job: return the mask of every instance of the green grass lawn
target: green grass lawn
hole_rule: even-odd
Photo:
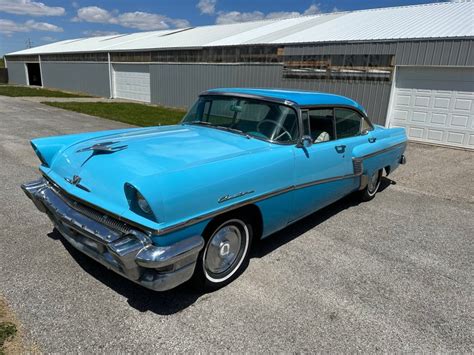
[[[180,109],[176,109],[157,106],[152,106],[136,103],[128,103],[116,102],[112,103],[98,102],[42,102],[44,104],[81,113],[87,114],[100,117],[122,122],[138,126],[151,126],[177,124],[182,118],[186,111]]]
[[[40,88],[8,85],[0,85],[0,95],[14,97],[33,97],[31,96],[40,97],[92,97],[84,94],[80,94],[68,93],[56,90],[52,90]]]

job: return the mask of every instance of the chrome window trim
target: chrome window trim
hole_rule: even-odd
[[[335,109],[339,108],[352,110],[358,113],[367,121],[369,125],[372,129],[373,130],[375,129],[374,125],[366,114],[366,113],[356,107],[350,105],[338,104],[334,105],[328,104],[316,104],[312,105],[304,105],[300,106],[300,109],[304,109],[311,110],[309,109],[328,108],[333,109],[333,118],[335,121]],[[336,129],[335,126],[334,129]]]

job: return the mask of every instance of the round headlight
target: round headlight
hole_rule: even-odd
[[[137,203],[139,207],[144,213],[148,214],[152,214],[152,211],[148,203],[143,196],[138,190],[136,193]]]

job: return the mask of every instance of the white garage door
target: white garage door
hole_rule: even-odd
[[[474,149],[474,68],[430,68],[398,67],[397,72],[393,97],[388,117],[389,126],[404,127],[410,140]]]
[[[146,102],[150,102],[150,78],[149,67],[148,65],[122,64],[113,64],[113,74],[114,96],[116,98],[120,98],[141,101]]]

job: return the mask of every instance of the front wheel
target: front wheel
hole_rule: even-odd
[[[377,171],[376,171],[370,176],[369,177],[367,186],[362,190],[360,192],[360,197],[362,201],[368,201],[373,199],[379,189],[381,183],[383,170],[382,169]]]
[[[247,267],[252,237],[252,225],[243,218],[231,217],[213,221],[205,231],[206,244],[199,256],[196,266],[194,277],[195,285],[202,289],[211,291],[221,288],[235,279]]]

